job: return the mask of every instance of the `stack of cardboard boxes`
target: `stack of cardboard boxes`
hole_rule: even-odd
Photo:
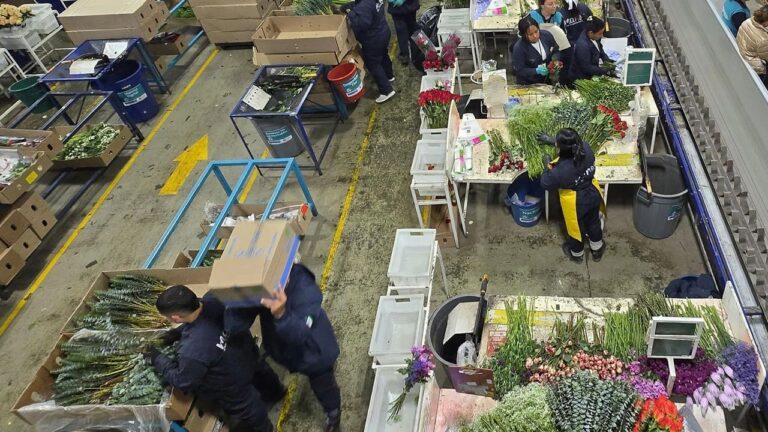
[[[89,39],[107,39],[137,37],[150,41],[165,22],[169,14],[169,9],[163,1],[151,0],[79,0],[59,15],[59,20],[67,34],[74,44],[78,45]]]
[[[261,26],[264,21],[277,6],[277,0],[190,0],[193,11],[203,27],[209,40],[216,45],[226,44],[250,44],[253,33]]]

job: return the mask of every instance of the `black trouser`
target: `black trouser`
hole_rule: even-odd
[[[399,50],[399,56],[410,58],[409,43],[411,35],[416,31],[416,10],[415,12],[404,14],[392,14],[392,16],[397,38]]]
[[[388,52],[388,47],[391,34],[387,26],[386,35],[363,43],[362,50],[362,54],[365,65],[371,75],[376,82],[380,94],[385,95],[391,93],[393,89],[389,79],[394,77],[393,68]]]
[[[266,362],[264,358],[260,358],[255,365],[252,381],[252,385],[259,393],[263,401],[269,403],[273,403],[278,401],[284,388],[278,376]]]
[[[327,416],[338,416],[340,412],[341,402],[340,390],[336,382],[333,366],[329,370],[325,370],[317,373],[307,374],[313,392],[317,398]]]
[[[266,409],[255,387],[251,385],[243,385],[241,388],[226,392],[216,392],[215,394],[201,395],[214,401],[230,418],[234,424],[232,428],[232,432],[271,432],[274,430]]]
[[[572,86],[574,81],[571,77],[571,69],[573,61],[573,47],[560,51],[560,59],[563,63],[563,68],[560,73],[560,83],[564,86]]]
[[[568,246],[572,253],[580,254],[584,249],[584,241],[588,239],[591,242],[596,243],[602,241],[603,236],[600,218],[600,211],[602,200],[600,194],[594,186],[577,193],[576,202],[576,207],[577,217],[582,238],[581,240],[573,238],[569,234],[567,237]]]

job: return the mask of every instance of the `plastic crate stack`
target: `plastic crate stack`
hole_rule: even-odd
[[[429,129],[425,116],[421,113],[421,120],[420,132],[422,137],[417,143],[410,171],[413,177],[410,187],[420,227],[424,228],[429,222],[422,219],[421,206],[447,205],[452,233],[456,247],[459,247],[457,223],[452,203],[450,187],[446,167],[447,128],[437,129]],[[420,92],[427,91],[439,87],[452,92],[456,81],[456,70],[452,69],[444,72],[430,72],[422,78]]]
[[[398,229],[396,235],[388,271],[389,284],[386,296],[380,296],[369,352],[373,359],[375,378],[367,416],[365,432],[418,431],[423,415],[424,385],[415,386],[400,413],[400,422],[387,422],[390,404],[403,390],[404,376],[397,371],[405,365],[405,360],[411,356],[411,347],[425,345],[429,312],[435,269],[439,259],[445,293],[448,297],[445,272],[434,229]]]

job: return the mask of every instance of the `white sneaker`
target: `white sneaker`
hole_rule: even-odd
[[[395,82],[396,77],[395,79],[394,75],[392,78],[389,78],[389,82]]]
[[[383,95],[385,94],[380,95],[375,101],[375,102],[380,104],[385,102],[395,96],[396,93],[393,89],[389,94]]]

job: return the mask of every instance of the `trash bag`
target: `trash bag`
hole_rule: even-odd
[[[437,28],[437,24],[443,8],[439,5],[435,5],[425,10],[423,14],[417,19],[416,28],[424,32],[429,37],[433,44],[438,45]],[[422,64],[424,60],[424,55],[412,39],[409,40],[410,48],[410,59],[415,68],[424,74],[424,70]]]
[[[695,275],[682,277],[671,281],[664,291],[665,296],[669,298],[720,298],[721,295],[712,276],[706,273],[697,276]]]

